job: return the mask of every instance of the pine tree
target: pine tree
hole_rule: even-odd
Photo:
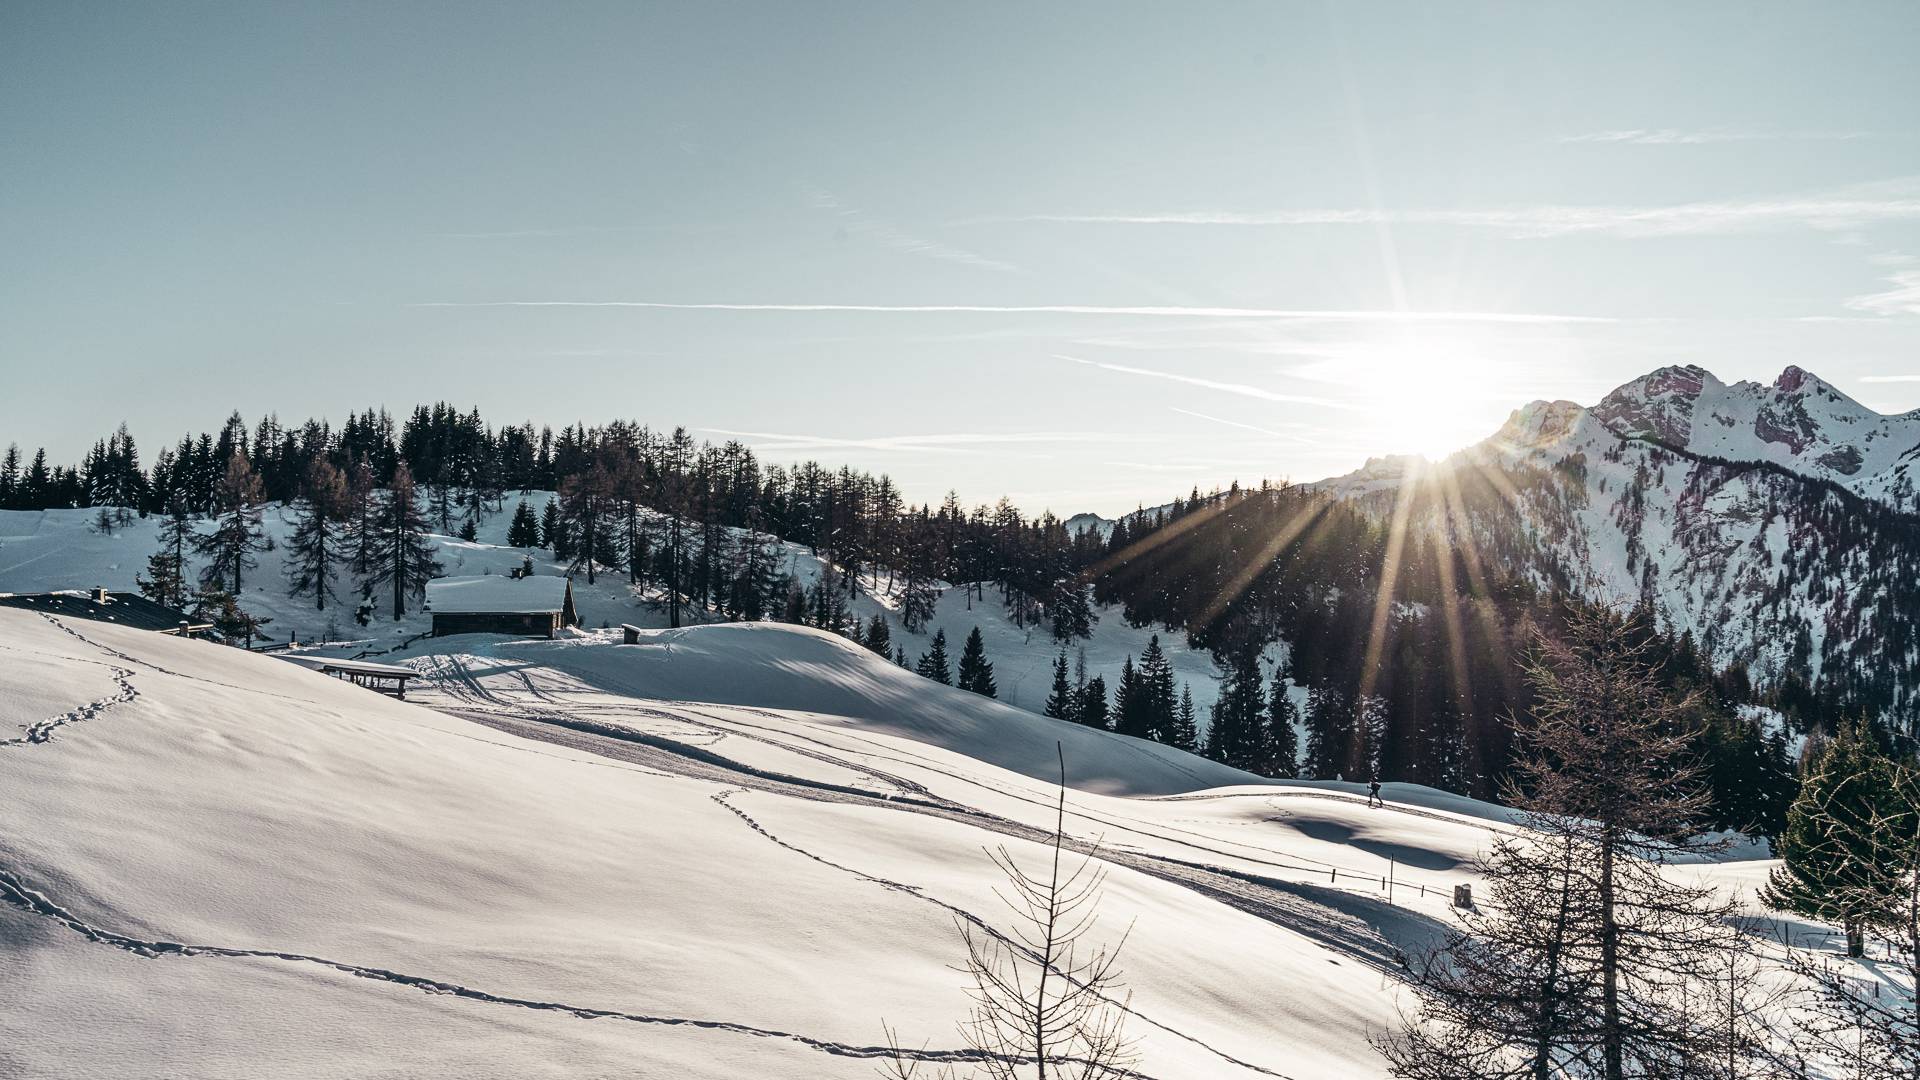
[[[893,650],[889,623],[883,613],[875,612],[869,621],[861,643],[867,648],[884,658],[890,658]]]
[[[1280,778],[1292,778],[1298,775],[1298,737],[1296,731],[1298,712],[1288,692],[1288,683],[1281,670],[1276,670],[1271,686],[1268,713],[1267,761],[1264,768],[1259,771],[1264,775]]]
[[[915,668],[916,672],[922,676],[943,684],[951,684],[952,677],[949,665],[945,633],[943,628],[936,631],[928,651],[922,654]]]
[[[1112,730],[1111,724],[1106,683],[1102,676],[1095,675],[1087,680],[1079,690],[1077,696],[1076,719],[1084,725],[1102,730]]]
[[[557,559],[570,559],[572,554],[560,513],[558,501],[550,498],[543,509],[541,520],[541,546],[551,550]]]
[[[242,595],[244,572],[258,566],[253,553],[266,550],[267,543],[261,523],[261,482],[243,455],[236,452],[228,460],[226,471],[216,490],[218,513],[214,530],[195,539],[196,552],[209,560],[201,573],[202,586],[223,591],[237,603]]]
[[[507,539],[507,546],[524,549],[540,548],[540,525],[526,500],[520,500],[508,530]]]
[[[1352,733],[1353,719],[1345,694],[1338,689],[1316,685],[1310,687],[1304,721],[1307,737],[1302,772],[1312,779],[1336,779],[1342,777]]]
[[[1799,1023],[1795,1046],[1810,1057],[1843,1066],[1833,1072],[1870,1080],[1911,1080],[1920,1070],[1920,1001],[1912,989],[1920,985],[1920,768],[1909,759],[1867,765],[1885,784],[1868,801],[1851,798],[1829,779],[1822,779],[1821,790],[1833,796],[1795,803],[1796,823],[1804,833],[1826,838],[1834,856],[1851,858],[1858,866],[1849,873],[1825,867],[1826,890],[1818,906],[1860,926],[1882,946],[1871,962],[1837,966],[1824,951],[1795,952],[1788,964],[1813,989],[1811,1014]]]
[[[1160,643],[1158,635],[1154,633],[1142,654],[1138,672],[1138,688],[1141,693],[1141,736],[1165,742],[1169,740],[1175,722],[1176,702],[1172,669]]]
[[[1044,714],[1053,718],[1074,721],[1078,719],[1077,696],[1073,687],[1069,681],[1067,656],[1064,648],[1057,657],[1054,668],[1052,688],[1044,709]]]
[[[0,461],[0,509],[14,509],[21,507],[22,463],[21,453],[17,444],[10,443]]]
[[[348,508],[348,494],[345,476],[322,457],[316,456],[310,463],[305,480],[305,489],[296,509],[297,520],[289,541],[290,556],[288,564],[292,596],[313,596],[317,611],[324,611],[329,600],[337,596],[333,573],[348,557],[343,518]]]
[[[435,556],[436,547],[428,537],[428,525],[419,508],[410,470],[404,460],[399,462],[378,509],[371,553],[373,568],[363,584],[364,593],[370,594],[383,584],[391,588],[393,618],[396,622],[404,618],[408,597],[418,601],[424,598],[426,582],[442,572]]]
[[[1111,712],[1114,719],[1114,730],[1121,734],[1142,738],[1150,737],[1152,726],[1149,703],[1131,656],[1124,658],[1120,678],[1116,688]]]
[[[1906,817],[1920,811],[1903,804],[1895,779],[1899,768],[1862,727],[1849,725],[1827,744],[1787,816],[1787,827],[1774,843],[1774,852],[1783,864],[1772,872],[1764,897],[1769,904],[1844,927],[1849,957],[1862,956],[1866,924],[1883,897],[1897,892],[1899,879],[1908,868],[1878,863],[1868,857],[1881,841],[1878,834],[1890,826],[1898,833],[1910,825]]]
[[[1235,768],[1254,771],[1266,764],[1265,742],[1267,701],[1258,661],[1258,653],[1251,648],[1240,648],[1232,657],[1211,717],[1208,745],[1220,761]]]
[[[977,625],[970,632],[965,642],[959,663],[957,684],[960,689],[967,690],[992,698],[998,696],[991,662],[985,657],[983,636]]]
[[[1198,751],[1198,738],[1196,714],[1192,699],[1190,687],[1183,686],[1168,740],[1170,746],[1190,753]]]

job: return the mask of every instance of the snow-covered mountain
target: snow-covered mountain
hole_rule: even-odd
[[[1694,454],[1731,460],[1769,462],[1806,476],[1833,481],[1859,494],[1902,510],[1920,510],[1915,491],[1920,482],[1920,410],[1896,415],[1877,414],[1803,368],[1789,365],[1770,385],[1746,380],[1727,385],[1704,368],[1690,365],[1664,367],[1615,389],[1592,409],[1593,415],[1614,432],[1627,437],[1652,439]]]
[[[1920,521],[1897,508],[1912,506],[1912,473],[1920,470],[1920,413],[1889,417],[1870,412],[1800,369],[1790,368],[1772,385],[1722,383],[1700,368],[1667,368],[1623,386],[1591,409],[1569,401],[1537,401],[1517,410],[1494,436],[1435,464],[1416,458],[1383,459],[1315,486],[1385,519],[1391,514],[1545,585],[1569,587],[1589,597],[1648,605],[1675,632],[1687,631],[1720,662],[1746,662],[1761,683],[1824,678],[1906,715],[1920,708]]]

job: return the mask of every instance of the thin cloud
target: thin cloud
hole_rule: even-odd
[[[1284,433],[1260,426],[1227,419],[1178,407],[1169,407],[1172,412],[1196,418],[1220,425],[1254,432],[1279,439],[1312,445],[1314,441],[1295,434]]]
[[[407,308],[619,308],[698,311],[817,313],[835,312],[901,314],[1058,314],[1071,315],[1336,321],[1340,322],[1463,323],[1607,323],[1619,320],[1600,316],[1483,312],[1425,312],[1378,310],[1319,310],[1168,306],[1046,305],[978,305],[956,304],[924,305],[684,303],[641,301],[516,300],[463,302],[441,301],[408,303]]]
[[[1913,382],[1920,383],[1920,374],[1904,374],[1902,375],[1878,375],[1860,376],[1857,381],[1865,383],[1902,383]]]
[[[1282,227],[1321,225],[1437,225],[1495,230],[1516,238],[1549,238],[1582,234],[1655,237],[1800,228],[1839,232],[1871,224],[1920,220],[1920,177],[1904,179],[1806,195],[1750,200],[1702,201],[1659,206],[1593,205],[1544,205],[1478,209],[1410,209],[1317,208],[1251,212],[1229,211],[1188,211],[1134,214],[1042,214],[986,219],[1005,223],[1114,224],[1118,225]]]
[[[1874,138],[1876,133],[1864,131],[1787,131],[1760,129],[1728,129],[1686,130],[1665,128],[1661,129],[1619,129],[1560,136],[1554,141],[1570,144],[1589,143],[1647,145],[1700,145],[1722,143],[1788,141],[1850,141]]]
[[[1920,314],[1920,271],[1907,270],[1894,273],[1886,280],[1894,287],[1885,291],[1851,298],[1845,302],[1848,308],[1880,316],[1900,314]]]
[[[1054,358],[1118,373],[1162,379],[1271,402],[1310,405],[1351,411],[1355,406],[1323,398],[1280,393],[1249,385],[1224,382],[1167,372],[1091,360],[1055,353]]]

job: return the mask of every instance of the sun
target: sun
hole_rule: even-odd
[[[1496,370],[1479,351],[1456,343],[1425,343],[1413,342],[1359,357],[1351,374],[1359,392],[1355,398],[1376,444],[1387,453],[1417,454],[1436,460],[1489,436],[1496,430],[1503,415]]]

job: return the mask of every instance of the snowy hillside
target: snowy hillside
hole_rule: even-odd
[[[1382,1076],[1364,1033],[1394,1020],[1393,949],[1428,936],[1489,824],[1410,804],[1369,811],[1353,796],[1310,786],[1200,789],[1224,771],[1194,760],[1189,783],[1164,748],[1145,761],[1124,740],[990,706],[955,721],[951,694],[865,704],[865,719],[821,715],[893,677],[876,658],[819,662],[845,646],[806,631],[720,627],[658,635],[635,649],[600,641],[507,647],[422,662],[436,674],[422,704],[394,702],[276,659],[113,627],[0,610],[0,951],[0,1072],[16,1075],[871,1076],[883,1019],[934,1058],[954,1052],[965,1001],[957,978],[955,917],[998,920],[983,844],[1004,843],[1031,861],[1050,789],[1027,775],[1049,729],[1069,737],[1069,766],[1120,775],[1138,761],[1138,787],[1188,792],[1156,801],[1076,791],[1067,822],[1073,836],[1105,839],[1113,866],[1098,932],[1110,941],[1131,924],[1124,959],[1146,1077]],[[669,689],[697,699],[764,693],[813,710],[641,700],[609,688],[615,677],[657,681],[671,652],[694,654]],[[787,639],[789,673],[742,686],[735,664],[756,637]],[[841,686],[848,697],[801,701],[804,683]],[[1017,769],[898,734],[916,731]]]
[[[0,593],[94,588],[132,589],[158,544],[159,518],[139,519],[108,536],[92,529],[96,510],[0,511]],[[953,657],[972,628],[979,627],[995,671],[1000,701],[1038,712],[1044,707],[1060,646],[1043,626],[1014,623],[995,588],[987,586],[979,598],[958,587],[946,587],[928,624],[917,635],[904,628],[894,598],[862,588],[847,607],[863,624],[877,613],[888,619],[894,641],[913,659],[928,648],[933,634],[944,629]],[[383,613],[364,629],[353,621],[352,601],[318,612],[309,599],[289,596],[286,562],[292,515],[283,506],[269,504],[262,522],[275,545],[243,579],[244,607],[273,621],[264,631],[273,641],[342,642],[339,652],[387,651],[430,629],[430,617],[416,609],[397,624]],[[535,509],[544,506],[552,493],[536,492],[506,496],[505,509],[481,522],[475,542],[437,535],[438,558],[447,576],[502,575],[519,566],[527,551],[504,544],[512,511],[522,497]],[[578,574],[573,586],[583,628],[598,628],[630,623],[644,627],[666,627],[667,614],[633,592],[622,574],[601,572],[592,585]],[[1117,608],[1098,608],[1091,637],[1068,645],[1070,661],[1115,687],[1124,659],[1142,655],[1155,630],[1128,626]],[[1219,694],[1219,674],[1210,654],[1188,648],[1179,635],[1161,634],[1161,642],[1180,684],[1190,687],[1201,716]],[[781,568],[804,587],[819,579],[822,560],[800,544],[777,544]],[[538,574],[561,575],[567,569],[547,551],[534,550]],[[337,582],[342,596],[358,596],[344,574]],[[885,586],[884,576],[877,582],[863,576],[855,586]]]

